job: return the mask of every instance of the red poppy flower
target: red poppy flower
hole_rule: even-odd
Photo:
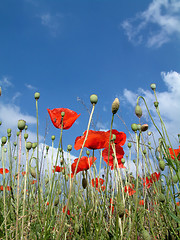
[[[33,180],[32,179],[31,184],[35,184],[37,181],[38,180]]]
[[[174,154],[172,148],[169,148],[169,152],[172,159],[175,159],[175,156],[179,159],[177,160],[180,160],[180,147],[179,145],[179,149],[174,149],[175,155],[174,157]]]
[[[121,159],[122,159],[124,155],[124,151],[122,147],[118,145],[115,145],[116,152],[116,156],[118,164],[118,167],[120,168],[124,168],[126,167],[122,164]],[[114,153],[112,147],[110,147],[109,163],[109,167],[110,165],[112,170],[114,169]],[[102,152],[103,159],[108,165],[108,154],[109,148],[105,148]],[[117,165],[115,161],[115,165],[117,168]]]
[[[105,186],[102,186],[104,182],[105,181],[101,178],[98,178],[94,179],[96,180],[92,179],[92,186],[97,188],[95,189],[99,191],[100,191],[100,188],[103,192],[105,190]]]
[[[3,168],[0,168],[0,174],[3,174]],[[5,168],[5,173],[9,173],[9,170]]]
[[[144,200],[140,200],[139,203],[139,205],[144,205]]]
[[[26,173],[26,171],[23,171],[22,173],[23,177]]]
[[[49,204],[49,202],[47,202],[47,207]]]
[[[89,148],[90,149],[100,149],[105,148],[109,146],[109,142],[110,130],[106,132],[104,131],[97,131],[89,130],[87,139],[85,143],[85,147]],[[126,140],[126,134],[123,132],[119,132],[116,130],[112,130],[112,134],[115,134],[116,136],[116,138],[115,143],[120,145],[123,146]],[[83,134],[83,136],[80,136],[76,138],[74,148],[77,150],[79,150],[82,146],[85,139],[86,133],[87,132],[86,130]]]
[[[66,206],[64,206],[62,210],[63,212],[64,213],[66,209]],[[70,215],[70,210],[68,208],[67,213],[67,215]]]
[[[56,169],[55,166],[53,166],[55,169],[55,172],[60,172],[65,168],[58,166],[56,166]],[[54,174],[54,170],[53,168],[53,172]]]
[[[176,202],[176,205],[179,206],[180,206],[180,202]]]
[[[69,129],[80,115],[79,113],[79,116],[76,112],[66,108],[56,108],[52,110],[48,109],[47,110],[50,116],[51,120],[53,124],[56,128],[61,128],[62,120],[61,112],[64,112],[65,114],[63,118],[63,129]]]
[[[89,158],[85,156],[84,156],[80,159],[77,169],[76,174],[81,171],[86,170],[88,170],[96,160],[98,158],[94,157],[95,158],[91,157]],[[71,170],[72,174],[71,177],[73,176],[75,171],[78,160],[78,158],[76,158],[75,160],[74,158],[74,162],[71,166]]]
[[[5,189],[9,191],[11,190],[10,186],[7,186]],[[3,190],[3,186],[1,184],[0,189],[2,192]]]
[[[125,186],[124,189],[125,192],[128,192],[129,196],[132,196],[136,191],[134,189],[134,184],[130,184],[132,185]]]
[[[144,179],[142,179],[143,181],[143,186],[145,187],[146,184],[148,189],[149,188],[152,186],[153,182],[155,182],[159,180],[160,174],[161,173],[157,173],[156,172],[152,173],[150,177],[146,177],[146,183]]]

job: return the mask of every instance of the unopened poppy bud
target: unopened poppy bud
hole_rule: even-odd
[[[7,152],[7,148],[4,148],[4,152],[6,153]]]
[[[148,132],[148,136],[150,136],[152,133],[153,132]]]
[[[160,193],[158,197],[158,201],[164,203],[165,201],[165,197],[163,193]]]
[[[28,128],[27,124],[26,126],[25,124],[25,130],[29,129]]]
[[[164,171],[165,167],[165,163],[164,160],[160,160],[159,162],[159,166],[162,171]]]
[[[90,97],[90,101],[92,104],[96,104],[98,102],[98,98],[96,94],[92,94]]]
[[[12,144],[16,147],[17,146],[17,142],[15,142]]]
[[[141,128],[141,124],[137,124],[137,130],[139,130],[140,132]]]
[[[129,141],[127,145],[128,145],[128,148],[131,148],[132,145]]]
[[[32,177],[36,178],[36,172],[34,167],[30,167],[30,173]]]
[[[69,144],[67,147],[67,151],[69,151],[69,153],[72,149],[72,145]]]
[[[122,158],[121,161],[122,164],[126,163],[125,162],[125,158]]]
[[[64,160],[63,159],[60,161],[61,165],[65,164],[64,163]]]
[[[55,139],[55,136],[53,134],[51,137],[52,141],[56,140]]]
[[[2,145],[6,144],[7,140],[7,139],[4,135],[1,139],[1,141]]]
[[[116,135],[114,133],[112,136],[112,141],[115,141],[116,139]]]
[[[18,128],[21,132],[25,127],[26,123],[26,121],[22,120],[18,120]]]
[[[20,135],[20,132],[18,132],[16,133],[17,137]]]
[[[133,123],[132,125],[131,123],[131,128],[135,133],[138,129],[138,128],[137,124]]]
[[[11,133],[8,133],[8,138],[12,137],[11,136]]]
[[[82,181],[82,185],[84,189],[87,187],[87,179],[83,177]]]
[[[33,142],[35,143],[32,143],[32,147],[34,150],[37,146],[37,142]]]
[[[47,144],[46,148],[47,152],[49,150],[49,146]]]
[[[154,101],[154,106],[157,108],[159,104],[160,103],[156,101],[155,103]]]
[[[156,83],[155,85],[154,83],[150,85],[151,89],[154,90],[156,89]]]
[[[65,112],[61,112],[61,117],[64,117],[65,116]]]
[[[54,206],[57,206],[59,203],[59,197],[56,197],[54,201]]]
[[[37,92],[34,94],[34,97],[37,101],[40,97],[40,94],[41,93]]]
[[[32,148],[32,143],[31,142],[27,142],[26,145],[26,149],[29,150]]]
[[[137,161],[134,159],[133,162],[134,163]]]
[[[24,135],[24,139],[27,140],[28,136],[28,134],[26,132]]]
[[[87,157],[88,156],[90,155],[90,151],[88,150],[86,150]]]
[[[143,150],[143,154],[146,155],[147,151],[145,150]]]
[[[116,114],[119,108],[120,104],[119,99],[117,98],[115,98],[114,102],[112,104],[112,113],[115,114]]]
[[[141,107],[137,104],[135,108],[135,112],[136,116],[140,118],[142,115],[142,111]]]
[[[148,124],[145,124],[141,125],[141,131],[144,132],[148,130]]]
[[[9,127],[7,130],[7,133],[11,133],[11,129]]]
[[[175,174],[172,178],[173,183],[175,183],[175,185],[178,181],[178,176]]]

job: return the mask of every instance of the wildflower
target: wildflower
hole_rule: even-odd
[[[9,186],[8,185],[5,189],[9,191],[11,190],[11,187]],[[1,184],[0,189],[2,192],[3,190],[3,186]]]
[[[112,198],[110,198],[110,204],[109,208],[110,208],[112,215],[114,212],[114,204],[113,206],[114,202],[113,203]]]
[[[0,174],[3,174],[3,168],[0,168]],[[9,170],[5,168],[5,173],[9,173]]]
[[[64,206],[62,210],[63,212],[63,214],[66,210],[66,206]],[[68,208],[67,213],[67,215],[70,215],[70,210]]]
[[[92,186],[97,188],[95,189],[99,191],[100,191],[100,188],[103,192],[105,190],[105,186],[102,186],[104,182],[105,181],[101,178],[98,178],[94,179],[96,180],[92,179]]]
[[[54,174],[54,170],[56,171],[55,172],[61,172],[64,168],[59,166],[55,166],[57,167],[53,166],[55,169],[54,168],[53,171]]]
[[[22,173],[23,177],[26,173],[26,171],[23,171]]]
[[[105,132],[106,131],[97,131],[89,130],[88,136],[84,146],[90,149],[100,149],[108,147],[109,145],[110,130]],[[112,135],[114,134],[116,135],[116,139],[114,142],[115,144],[119,144],[121,146],[125,144],[126,140],[126,134],[123,132],[118,132],[116,129],[112,130]],[[87,131],[86,130],[83,134],[83,136],[80,136],[76,138],[74,148],[77,150],[79,150],[82,146],[86,136]]]
[[[91,157],[89,158],[85,156],[83,156],[82,158],[81,156],[77,169],[76,174],[81,171],[86,170],[88,170],[96,160],[98,158],[94,157],[95,158]],[[74,162],[71,166],[71,171],[72,173],[71,178],[74,175],[76,167],[78,160],[78,158],[76,158],[75,160],[74,158]]]
[[[31,184],[35,184],[37,181],[38,180],[33,180],[32,179]]]
[[[124,151],[122,147],[118,145],[115,145],[116,152],[116,156],[119,169],[120,168],[125,168],[125,167],[121,161],[121,159],[122,159],[124,155]],[[112,148],[112,146],[110,147],[109,162],[109,166],[111,166],[111,170],[115,169],[114,168],[114,152]],[[108,147],[104,149],[102,153],[103,159],[108,165],[108,155],[109,149]],[[117,167],[116,161],[115,163],[115,167]]]
[[[178,159],[179,161],[180,159],[180,147],[179,145],[179,149],[174,149],[174,151],[173,153],[173,149],[171,148],[169,148],[169,152],[172,159],[175,159],[175,157],[176,156]],[[174,157],[174,152],[175,154],[175,155]]]
[[[153,182],[155,182],[159,180],[160,174],[161,173],[157,173],[156,172],[152,173],[150,177],[146,177],[146,182],[145,179],[141,179],[143,180],[143,186],[145,187],[146,184],[148,189],[149,188],[152,186]]]
[[[139,203],[139,205],[144,205],[144,200],[140,200]]]
[[[62,124],[62,117],[61,113],[64,112],[65,114],[63,118],[63,129],[69,129],[80,115],[79,113],[79,116],[76,112],[66,108],[56,108],[52,110],[48,109],[47,110],[50,116],[51,120],[53,124],[56,128],[61,128]]]
[[[134,189],[134,184],[130,184],[132,185],[126,186],[124,187],[124,191],[127,192],[128,192],[129,196],[132,196],[136,191]]]

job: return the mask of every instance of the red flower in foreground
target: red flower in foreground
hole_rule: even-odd
[[[55,170],[55,172],[60,172],[65,168],[58,166],[57,165],[56,168],[55,167],[55,166],[53,166],[55,169],[54,168],[53,171],[54,174],[54,171]]]
[[[144,200],[140,200],[139,203],[139,205],[144,205]]]
[[[22,173],[23,177],[26,173],[26,171],[23,171]]]
[[[179,149],[174,149],[174,152],[173,154],[173,152],[172,148],[169,148],[169,152],[172,159],[175,159],[175,157],[176,156],[178,158],[179,161],[180,159],[180,147],[179,145]],[[175,152],[175,155],[174,157],[174,154]]]
[[[38,180],[33,180],[32,179],[31,184],[35,184],[37,181]]]
[[[152,173],[150,177],[146,177],[146,183],[144,179],[142,179],[143,181],[143,186],[145,187],[146,184],[148,189],[149,188],[152,186],[153,182],[155,182],[159,180],[160,174],[161,173],[157,173],[156,172]]]
[[[115,145],[116,152],[116,156],[118,164],[118,167],[120,168],[124,168],[126,167],[122,164],[121,159],[122,159],[124,155],[124,151],[122,147],[118,145]],[[114,161],[115,163],[115,167],[117,167],[117,164],[115,160],[114,159],[114,153],[112,147],[110,147],[109,163],[109,166],[111,166],[111,170],[115,169],[114,168]],[[109,148],[105,148],[102,153],[103,159],[108,165],[108,154]]]
[[[106,132],[104,131],[97,131],[89,130],[87,139],[85,144],[85,148],[86,147],[90,149],[100,149],[108,147],[109,145],[110,130]],[[126,140],[126,134],[123,132],[119,132],[116,130],[112,130],[112,134],[114,134],[116,135],[116,139],[114,142],[117,144],[122,145],[120,146],[124,145],[124,144]],[[76,138],[74,148],[77,150],[79,150],[82,146],[86,136],[86,132],[87,132],[86,130],[83,134],[83,136],[80,136]]]
[[[134,189],[134,184],[130,184],[132,185],[126,186],[124,187],[124,191],[127,192],[128,192],[129,196],[132,196],[136,191]]]
[[[66,206],[64,206],[62,210],[63,212],[63,214],[66,210]],[[70,210],[68,208],[67,213],[67,215],[70,215]]]
[[[65,114],[63,118],[63,129],[69,129],[80,115],[79,113],[79,116],[76,112],[66,108],[56,108],[52,110],[48,109],[47,110],[50,116],[51,120],[53,124],[56,128],[61,128],[62,122],[61,123],[62,119],[61,112],[64,112]]]
[[[97,159],[96,157],[92,158],[92,157],[89,158],[85,156],[84,156],[80,159],[77,169],[76,174],[81,171],[86,170],[88,170],[96,160]],[[76,167],[78,160],[78,158],[76,158],[75,160],[74,158],[74,162],[71,166],[71,171],[72,173],[71,178],[74,175]]]
[[[5,189],[9,191],[11,190],[10,186],[7,186]],[[2,192],[3,190],[3,186],[1,184],[0,189]]]
[[[3,168],[0,168],[0,174],[3,174]],[[5,173],[9,173],[9,170],[5,168]]]
[[[98,178],[94,179],[96,180],[92,179],[92,186],[97,188],[95,189],[99,191],[100,191],[100,188],[103,192],[105,190],[105,186],[102,186],[104,182],[105,181],[101,178]]]

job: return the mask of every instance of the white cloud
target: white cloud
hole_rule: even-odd
[[[0,80],[0,84],[3,90],[3,87],[5,89],[9,87],[12,87],[13,85],[11,82],[9,77],[5,76]]]
[[[19,96],[21,96],[21,93],[20,92],[16,92],[12,99],[12,102],[16,102],[15,101]]]
[[[35,87],[30,84],[25,84],[26,87],[31,90],[36,90],[36,87]]]
[[[174,142],[174,137],[177,138],[177,134],[180,133],[179,127],[180,125],[180,73],[174,72],[176,71],[172,71],[167,73],[163,72],[161,74],[162,79],[166,85],[168,90],[167,91],[159,92],[158,89],[158,85],[157,88],[156,93],[159,104],[159,108],[161,116],[166,126],[167,131],[172,142]],[[127,101],[134,107],[136,104],[137,96],[141,95],[142,96],[144,97],[147,103],[149,109],[151,113],[154,118],[157,125],[160,126],[160,122],[154,106],[155,97],[153,91],[150,92],[149,90],[138,89],[138,93],[135,93],[126,89],[124,91],[124,96]],[[143,112],[143,117],[145,114],[146,118],[148,114],[147,112],[144,104],[142,100],[140,100],[140,102],[142,106]],[[151,124],[150,128],[151,126],[152,128],[152,122]],[[149,120],[150,122],[150,117]]]
[[[126,20],[122,23],[122,27],[123,27],[129,40],[130,41],[135,44],[141,44],[143,41],[147,47],[159,47],[171,40],[172,36],[176,36],[176,35],[180,36],[180,1],[178,0],[171,1],[165,0],[153,0],[146,10],[137,14],[134,18]]]

